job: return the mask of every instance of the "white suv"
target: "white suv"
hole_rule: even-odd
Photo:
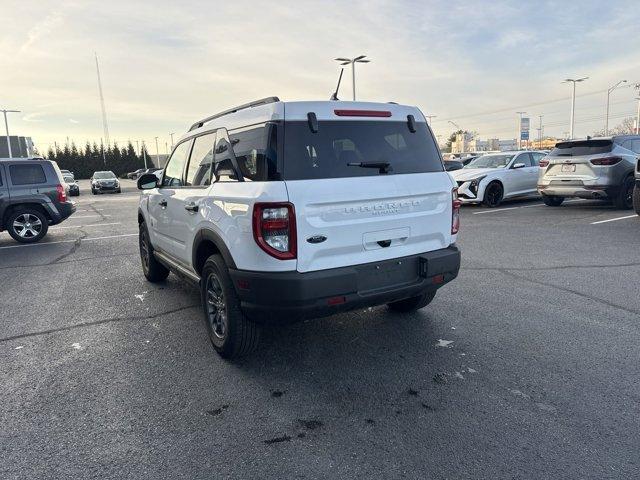
[[[205,321],[210,338],[219,355],[229,358],[249,352],[257,345],[261,324],[324,316],[351,309],[386,304],[394,311],[408,312],[426,306],[434,297],[437,289],[457,276],[461,255],[455,244],[459,223],[459,204],[454,183],[444,169],[441,156],[424,116],[417,108],[392,104],[326,101],[314,102],[282,102],[274,96],[225,111],[195,123],[176,145],[160,179],[151,173],[138,178],[138,186],[142,191],[139,207],[140,249],[144,274],[152,282],[165,280],[170,270],[200,286]]]

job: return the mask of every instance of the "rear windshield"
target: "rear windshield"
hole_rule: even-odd
[[[291,121],[284,124],[284,179],[292,180],[372,176],[380,175],[381,169],[372,164],[388,164],[383,174],[395,174],[439,172],[444,171],[437,147],[425,123],[416,123],[416,132],[412,133],[405,121],[319,121],[317,134],[311,131],[306,121]]]
[[[583,140],[581,141],[563,142],[556,144],[555,148],[551,151],[550,156],[582,156],[598,154],[611,152],[613,144],[611,140]]]

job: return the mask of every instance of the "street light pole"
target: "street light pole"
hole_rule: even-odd
[[[142,152],[145,169],[145,171],[148,167],[147,164],[146,149],[144,139],[142,142]]]
[[[430,125],[431,125],[432,119],[438,117],[435,115],[425,115],[425,117],[427,120],[427,124]]]
[[[159,168],[160,163],[159,159],[159,155],[158,138],[160,138],[156,136],[155,138],[156,150],[156,157],[157,165]]]
[[[371,60],[365,59],[366,55],[361,55],[352,59],[340,57],[335,59],[333,59],[342,63],[339,64],[343,66],[348,65],[352,65],[352,85],[353,101],[357,100],[356,99],[356,94],[355,71],[355,63],[369,63]]]
[[[6,135],[8,151],[9,158],[13,158],[12,156],[12,152],[10,142],[10,137],[8,124],[7,113],[20,113],[20,111],[16,110],[11,110],[3,109],[2,111],[4,115],[5,126],[6,130]]]
[[[527,113],[523,111],[519,111],[515,113],[520,115],[519,116],[519,122],[517,126],[517,134],[516,139],[517,149],[520,150],[521,148],[521,137],[522,119],[522,115]]]
[[[543,115],[539,115],[539,149],[542,149],[542,121]]]
[[[174,133],[170,133],[171,141],[171,149],[173,149],[174,143],[174,138],[173,140]]]
[[[610,96],[611,92],[612,92],[622,84],[627,82],[627,80],[621,80],[607,90],[606,114],[605,125],[605,136],[608,135],[609,129],[609,120],[610,100]]]
[[[573,84],[572,91],[571,111],[569,139],[574,139],[574,128],[575,106],[575,101],[576,83],[582,82],[588,79],[590,77],[583,77],[576,79],[566,79],[561,83],[567,83],[571,82]]]

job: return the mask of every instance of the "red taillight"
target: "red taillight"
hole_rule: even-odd
[[[549,161],[548,159],[543,159],[545,158],[541,159],[539,163],[539,167],[544,168],[548,166],[550,162]]]
[[[601,166],[609,166],[614,165],[622,161],[622,157],[606,157],[602,158],[599,158],[591,160],[590,163],[594,165]]]
[[[460,213],[461,201],[458,199],[457,188],[452,189],[452,217],[451,230],[451,234],[457,234],[459,230],[460,226]]]
[[[335,115],[340,116],[345,116],[368,117],[391,117],[392,115],[390,111],[363,110],[354,110],[336,109],[334,111]]]
[[[295,212],[293,204],[286,202],[281,203],[255,203],[253,213],[253,233],[255,241],[260,247],[264,251],[275,258],[283,260],[296,258],[297,252]]]
[[[60,202],[65,202],[67,201],[67,197],[65,187],[60,184],[56,186],[57,196],[57,201]]]

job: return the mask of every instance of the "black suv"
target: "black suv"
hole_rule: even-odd
[[[61,172],[56,163],[45,159],[23,159],[0,159],[0,231],[5,230],[17,241],[23,243],[30,243],[37,242],[46,235],[49,225],[54,225],[60,223],[76,211],[75,204],[68,199],[68,191]]]

